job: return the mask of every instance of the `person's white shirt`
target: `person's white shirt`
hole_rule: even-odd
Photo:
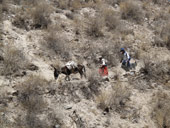
[[[125,52],[123,56],[123,60],[126,61],[127,61],[131,58],[130,57],[128,52]]]
[[[103,58],[102,57],[101,63],[102,61],[102,66],[106,66],[107,64],[107,60]]]

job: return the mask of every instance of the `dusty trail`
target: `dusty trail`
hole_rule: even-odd
[[[4,21],[4,31],[8,33],[9,37],[5,37],[7,38],[11,38],[11,41],[15,46],[16,47],[20,50],[22,50],[25,56],[28,61],[33,63],[34,64],[39,67],[38,74],[49,80],[52,79],[53,79],[53,74],[52,69],[47,62],[46,62],[41,58],[36,55],[37,51],[41,49],[37,48],[39,47],[38,40],[39,40],[38,36],[37,38],[34,37],[35,40],[31,42],[27,39],[29,35],[30,34],[26,31],[21,30],[14,27],[12,25],[9,21]],[[14,36],[17,40],[13,41]],[[15,31],[18,31],[22,34],[19,34]],[[33,46],[37,45],[36,46],[36,47]]]

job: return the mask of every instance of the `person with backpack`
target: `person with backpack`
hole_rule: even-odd
[[[128,52],[124,50],[126,49],[122,48],[121,47],[120,51],[123,56],[122,57],[121,61],[120,62],[122,63],[122,67],[126,66],[126,67],[130,68],[130,62],[131,58]]]

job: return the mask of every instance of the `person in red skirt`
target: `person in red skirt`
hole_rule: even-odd
[[[107,62],[106,58],[105,60],[101,55],[99,58],[100,65],[99,72],[99,74],[102,76],[108,76]]]

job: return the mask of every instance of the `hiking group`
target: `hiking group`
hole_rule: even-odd
[[[66,63],[64,67],[61,68],[61,70],[57,70],[53,65],[54,69],[54,76],[56,80],[61,72],[62,73],[66,75],[66,80],[70,80],[69,75],[73,73],[79,73],[82,79],[83,76],[86,77],[85,71],[85,66],[83,65],[78,64],[74,61],[70,61]],[[122,57],[121,58],[121,62],[120,60],[121,66],[122,68],[126,70],[127,69],[129,70],[131,68],[131,64],[130,62],[131,58],[128,52],[123,48],[121,48],[120,51]],[[108,61],[104,58],[101,56],[99,56],[98,60],[100,65],[99,68],[99,73],[102,77],[107,76],[108,76],[108,69],[107,65]]]
[[[131,65],[130,62],[131,58],[128,52],[124,50],[126,49],[122,48],[120,49],[121,57],[121,62],[120,60],[121,66],[122,68],[128,70],[126,69],[130,69]],[[101,56],[99,58],[100,65],[99,70],[99,74],[102,76],[108,76],[108,75],[107,60],[105,59]]]

